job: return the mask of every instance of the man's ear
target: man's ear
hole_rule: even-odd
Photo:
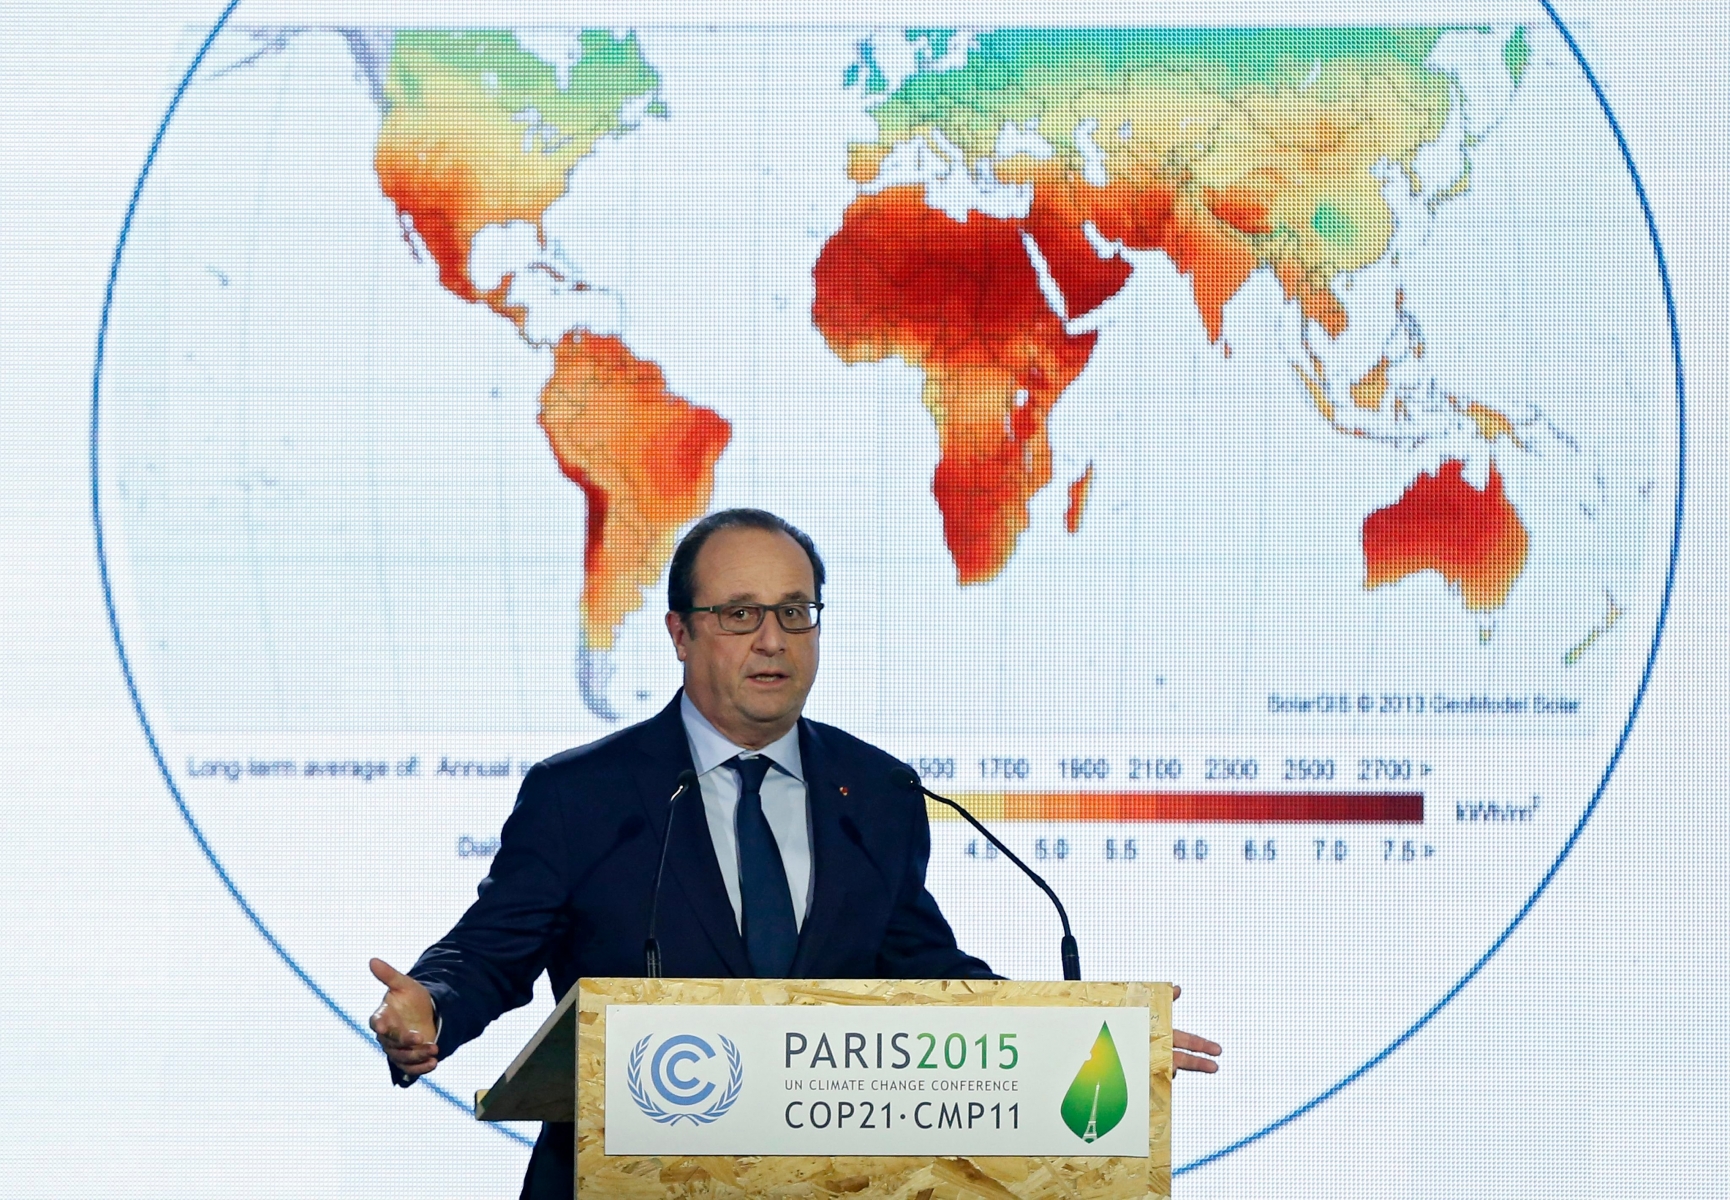
[[[687,658],[687,641],[692,634],[681,614],[669,611],[665,617],[666,628],[674,645],[678,659],[683,663]]]

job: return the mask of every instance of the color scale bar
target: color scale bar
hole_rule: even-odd
[[[959,793],[951,796],[981,820],[1224,823],[1423,823],[1424,793],[1365,792],[983,792]],[[930,800],[926,803],[931,819],[960,820],[956,813]]]

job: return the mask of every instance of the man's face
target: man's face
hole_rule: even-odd
[[[786,733],[796,723],[815,678],[819,656],[819,630],[787,634],[771,611],[753,634],[730,634],[720,630],[714,614],[703,612],[683,619],[669,612],[666,624],[684,668],[684,689],[699,711],[733,742],[748,749],[759,749]],[[694,566],[693,604],[700,607],[729,603],[772,604],[816,600],[812,563],[797,542],[782,532],[750,528],[727,528],[712,534],[698,553]]]

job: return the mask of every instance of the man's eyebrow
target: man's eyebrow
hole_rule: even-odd
[[[792,602],[811,602],[810,597],[801,589],[796,589],[783,594],[780,599],[772,601],[756,600],[754,592],[739,592],[717,603],[721,604],[743,604],[774,605]]]

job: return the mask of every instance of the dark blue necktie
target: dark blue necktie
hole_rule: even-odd
[[[759,756],[748,758],[736,757],[730,761],[740,777],[741,791],[735,817],[740,879],[742,933],[754,977],[781,978],[790,970],[797,946],[798,933],[786,874],[779,847],[762,809],[760,787],[771,766],[769,758]]]

